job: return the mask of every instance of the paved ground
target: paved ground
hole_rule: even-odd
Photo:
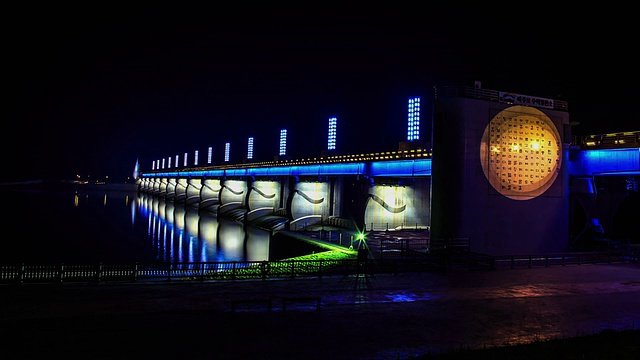
[[[621,330],[638,328],[640,321],[640,264],[609,264],[508,270],[339,277],[314,279],[189,283],[124,283],[0,286],[0,359],[22,359],[61,356],[66,359],[404,359],[447,352],[453,349],[490,347],[591,334],[607,329]]]

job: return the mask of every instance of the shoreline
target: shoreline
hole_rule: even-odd
[[[41,190],[46,189],[50,189],[54,190],[61,189],[70,189],[68,188],[87,190],[105,190],[128,191],[137,191],[139,186],[135,183],[97,182],[93,183],[67,180],[36,179],[38,180],[33,180],[0,183],[0,189],[17,190],[37,189]]]

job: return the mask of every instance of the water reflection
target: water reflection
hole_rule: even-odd
[[[269,260],[269,253],[270,233],[265,230],[246,226],[236,221],[219,217],[215,212],[200,212],[196,209],[146,194],[140,194],[138,198],[138,212],[147,223],[147,233],[157,260],[163,262],[211,262],[234,261],[258,261]]]
[[[269,257],[277,252],[270,250],[270,232],[229,220],[219,220],[212,207],[208,212],[201,212],[178,203],[148,194],[137,193],[136,189],[124,190],[85,186],[61,186],[50,189],[22,189],[0,190],[7,208],[0,221],[3,226],[5,237],[0,254],[0,263],[71,264],[150,262],[209,262],[274,260]]]

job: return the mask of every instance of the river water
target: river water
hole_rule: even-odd
[[[199,213],[197,209],[188,208],[181,204],[175,204],[149,194],[138,193],[134,185],[127,186],[54,184],[50,186],[36,186],[0,187],[0,194],[4,200],[5,209],[0,217],[4,235],[0,243],[0,264],[28,263],[33,264],[63,263],[84,264],[94,263],[169,262],[259,261],[269,260],[270,232],[258,228],[246,227],[232,220],[220,219],[212,212]]]

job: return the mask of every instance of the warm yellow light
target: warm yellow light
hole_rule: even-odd
[[[514,200],[529,200],[542,194],[551,187],[560,172],[562,158],[560,156],[562,149],[560,137],[556,127],[552,120],[542,112],[534,108],[521,106],[514,106],[504,110],[496,115],[485,129],[481,143],[480,156],[482,167],[487,179],[495,190],[505,196]],[[510,132],[522,123],[532,125],[531,127],[524,127],[518,134],[518,142],[505,138],[500,134]],[[510,145],[510,153],[504,156],[499,152]],[[533,124],[540,124],[539,130],[533,131]],[[545,142],[540,142],[540,138],[544,138]]]

